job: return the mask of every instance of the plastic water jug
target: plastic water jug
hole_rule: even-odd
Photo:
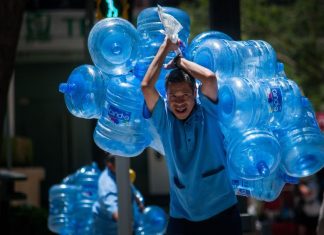
[[[232,139],[228,140],[228,145],[226,145],[227,151],[228,165],[233,171],[238,176],[243,179],[255,180],[260,179],[266,177],[275,171],[281,160],[280,155],[280,147],[278,141],[271,131],[253,128],[242,132],[235,132],[231,133]]]
[[[287,130],[276,132],[281,145],[282,165],[287,174],[296,177],[305,177],[314,174],[324,166],[324,137],[318,125],[313,108],[309,100],[305,97],[302,98],[303,108],[303,114],[298,123],[293,127]]]
[[[220,122],[229,129],[244,129],[256,126],[260,127],[264,126],[268,126],[273,129],[286,129],[295,124],[300,119],[302,111],[302,96],[298,86],[293,81],[288,79],[278,78],[259,80],[253,80],[240,77],[230,77],[220,81],[219,89],[219,118]]]
[[[152,8],[147,8],[140,12],[137,18],[137,28],[139,35],[141,39],[140,50],[141,54],[141,58],[145,58],[151,61],[156,54],[165,37],[164,33],[163,35],[164,28],[159,16],[157,7],[150,7]],[[174,17],[182,26],[182,30],[179,32],[178,37],[183,44],[185,49],[188,44],[188,40],[190,32],[190,20],[189,15],[185,12],[179,9],[170,7],[163,7],[163,11],[168,14]],[[171,59],[175,54],[173,54],[167,59]]]
[[[74,185],[58,184],[52,186],[49,191],[49,208],[48,227],[52,232],[64,235],[71,235],[75,234],[76,218],[75,201],[76,203],[77,196],[80,192],[80,187]]]
[[[251,79],[270,78],[274,76],[276,72],[277,61],[275,52],[269,44],[263,41],[256,40],[244,41],[233,41],[208,37],[201,39],[199,34],[190,44],[188,52],[188,56],[193,61],[211,70],[216,73],[216,75],[222,79],[228,77],[237,76],[242,77],[246,77]]]
[[[95,67],[91,65],[83,65],[74,69],[70,75],[68,79],[67,83],[61,83],[59,86],[59,91],[64,93],[65,102],[68,109],[72,114],[78,117],[90,119],[91,118],[99,118],[101,114],[101,105],[103,100],[104,94],[104,80],[101,72]]]
[[[148,68],[164,40],[165,36],[164,31],[165,29],[161,21],[159,16],[157,7],[151,7],[153,8],[148,8],[141,11],[137,18],[137,29],[139,34],[140,40],[140,47],[139,45],[140,54],[139,59],[134,69],[135,76],[142,80]],[[181,50],[184,56],[186,56],[186,49],[188,44],[188,40],[190,31],[190,20],[189,15],[185,12],[179,9],[170,7],[163,7],[163,12],[173,17],[181,24],[182,28],[180,32],[178,33],[178,37],[181,41]],[[164,98],[165,96],[165,88],[164,83],[166,75],[169,71],[162,68],[159,78],[156,84],[157,89]],[[176,54],[175,52],[170,52],[167,56],[164,62],[165,64],[172,60]]]
[[[88,47],[93,63],[102,71],[108,74],[125,74],[132,70],[138,58],[139,46],[138,48],[139,38],[136,28],[128,21],[121,18],[105,18],[94,25],[90,32],[88,39]]]
[[[274,78],[266,80],[262,81],[259,81],[262,90],[267,101],[268,107],[266,110],[260,110],[263,112],[268,112],[270,118],[268,123],[271,129],[286,129],[296,124],[301,117],[302,113],[302,95],[300,90],[297,84],[291,80],[287,79],[279,78]]]
[[[147,120],[143,119],[142,112],[144,99],[140,89],[140,81],[130,73],[129,74],[113,77],[108,80],[106,94],[104,101],[103,109],[101,118],[98,121],[94,134],[94,141],[100,148],[106,151],[120,156],[133,157],[138,155],[149,145],[151,138],[148,132]]]
[[[94,161],[92,164],[84,166],[78,170],[75,174],[75,184],[81,187],[81,192],[77,196],[75,203],[76,219],[77,223],[76,224],[76,234],[92,234],[92,225],[93,221],[92,214],[92,208],[93,204],[97,201],[98,197],[98,180],[101,173],[96,163]]]
[[[254,81],[243,78],[237,77],[229,77],[222,81],[222,83],[219,88],[218,99],[219,97],[219,120],[229,131],[237,129],[242,130],[253,127],[258,126],[263,126],[269,123],[269,113],[267,101],[264,96],[260,88],[259,83]],[[224,133],[226,135],[228,134]]]
[[[165,233],[167,222],[167,218],[166,214],[163,209],[157,206],[149,206],[144,209],[142,216],[141,214],[141,222],[140,226],[136,228],[135,233],[137,235],[161,235]]]
[[[289,176],[286,174],[278,167],[273,173],[266,177],[262,179],[256,180],[246,180],[241,178],[237,176],[230,170],[230,174],[232,186],[236,194],[237,195],[255,198],[255,199],[265,201],[272,201],[278,198],[283,188],[286,183],[295,184],[299,183],[299,179],[294,177]]]

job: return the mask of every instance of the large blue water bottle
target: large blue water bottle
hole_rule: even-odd
[[[304,177],[317,173],[324,165],[324,137],[318,125],[313,108],[309,100],[305,97],[302,98],[303,108],[303,114],[298,123],[294,126],[286,130],[276,132],[281,145],[282,165],[286,173],[292,176],[299,177]]]
[[[269,113],[269,123],[270,128],[275,129],[287,129],[295,124],[301,118],[302,112],[302,95],[300,90],[297,84],[291,80],[277,77],[275,78],[259,81],[264,97],[267,100],[268,108],[261,111]]]
[[[200,45],[209,40],[213,41],[214,40],[220,40],[220,39],[232,41],[233,39],[228,35],[222,32],[218,31],[208,31],[199,34],[193,38],[189,45],[188,50],[191,53],[187,56],[189,56],[189,59],[191,59],[197,56],[197,51]]]
[[[120,156],[133,157],[138,155],[149,145],[151,138],[148,132],[147,120],[143,119],[142,110],[144,99],[140,89],[140,81],[130,73],[125,75],[115,76],[109,79],[107,85],[106,96],[104,102],[102,115],[97,124],[94,134],[94,141],[100,148],[106,151]]]
[[[276,170],[280,162],[280,149],[279,143],[273,133],[267,130],[261,129],[253,128],[248,130],[233,132],[231,134],[231,138],[227,140],[228,144],[226,145],[227,151],[228,164],[232,171],[238,176],[243,179],[254,180],[260,179],[266,177]]]
[[[91,30],[88,39],[88,47],[93,63],[102,71],[108,74],[124,74],[130,71],[134,66],[138,57],[139,48],[138,47],[139,39],[138,34],[134,26],[127,20],[120,18],[106,18],[95,24],[95,26]]]
[[[152,60],[156,54],[165,37],[163,33],[164,27],[161,22],[158,13],[158,7],[153,7],[151,8],[147,8],[140,12],[137,18],[137,28],[139,35],[141,39],[140,48],[140,57],[148,60]],[[183,45],[185,49],[187,45],[190,32],[190,19],[188,14],[180,9],[176,8],[168,7],[163,7],[163,11],[168,14],[174,17],[183,27],[178,36]],[[169,55],[169,60],[175,55],[174,53]]]
[[[217,31],[209,31],[198,34],[195,38],[192,39],[190,43],[187,51],[188,59],[194,61],[199,64],[215,72],[216,67],[215,62],[211,53],[214,53],[213,48],[223,44],[217,40],[227,40],[232,41],[233,39],[228,35],[224,33]],[[220,52],[224,55],[219,55],[220,57],[225,56],[223,60],[215,61],[220,63],[222,63],[216,66],[223,67],[227,66],[228,58],[227,56],[232,56],[231,52],[227,51],[225,46]]]
[[[218,77],[222,79],[225,77],[230,77],[235,76],[251,78],[253,79],[258,78],[270,78],[274,76],[276,72],[276,67],[277,61],[275,52],[269,44],[263,41],[252,40],[248,41],[232,41],[223,39],[219,39],[211,37],[207,37],[201,40],[199,34],[191,43],[189,47],[188,55],[191,60],[206,67],[215,72]]]
[[[67,83],[61,83],[59,86],[59,91],[64,93],[65,102],[68,109],[72,114],[78,117],[83,118],[99,118],[101,114],[101,107],[104,95],[104,80],[101,72],[95,67],[91,65],[83,65],[74,69],[70,75],[68,79]]]
[[[276,54],[274,50],[270,44],[264,41],[260,40],[248,40],[246,41],[232,42],[237,49],[239,57],[239,61],[241,61],[241,70],[243,75],[252,79],[257,79],[272,78],[276,74],[277,68],[277,59]]]
[[[165,38],[165,34],[163,34],[164,28],[163,24],[160,20],[157,7],[153,7],[151,8],[147,8],[140,12],[137,18],[137,29],[139,34],[140,40],[140,55],[136,65],[134,69],[134,74],[141,80],[144,76],[148,68]],[[172,16],[181,24],[183,28],[178,34],[178,36],[181,41],[181,49],[184,56],[186,56],[186,48],[188,44],[188,40],[190,31],[190,20],[189,15],[185,12],[179,9],[170,7],[163,7],[163,12]],[[159,78],[155,86],[162,96],[165,96],[165,87],[164,83],[166,75],[169,71],[162,68]],[[175,56],[175,52],[170,52],[165,59],[164,63],[168,63]]]
[[[300,118],[302,111],[302,96],[299,87],[292,80],[276,77],[271,79],[255,80],[237,77],[230,77],[221,81],[219,87],[219,119],[221,123],[229,129],[235,128],[243,130],[241,129],[257,126],[268,126],[273,129],[286,129],[295,124]]]
[[[283,188],[286,183],[295,184],[299,183],[299,179],[286,174],[278,167],[273,173],[266,177],[262,179],[256,180],[248,180],[240,178],[231,171],[230,170],[231,183],[236,195],[244,196],[254,198],[258,200],[267,201],[272,201],[278,198]]]
[[[209,69],[214,72],[217,72],[217,76],[221,78],[224,77],[228,77],[235,73],[235,72],[239,67],[235,65],[235,60],[234,56],[236,55],[232,50],[230,41],[222,39],[211,37],[204,37],[200,34],[192,40],[188,49],[188,57],[193,61]]]
[[[222,124],[229,131],[237,129],[242,130],[253,127],[258,126],[262,126],[266,125],[269,121],[269,113],[268,108],[267,101],[264,96],[260,89],[259,83],[245,78],[237,77],[228,77],[222,81],[219,87],[219,92],[218,96],[219,100],[219,120]],[[228,133],[223,133],[226,135]]]
[[[77,196],[80,192],[80,187],[74,185],[58,184],[52,186],[49,191],[49,208],[48,227],[52,232],[57,233],[61,235],[74,235],[76,226],[76,215],[75,204]]]
[[[78,170],[75,174],[75,184],[81,188],[80,192],[77,196],[75,203],[76,219],[76,234],[92,235],[93,232],[92,227],[93,222],[92,213],[92,208],[93,204],[97,201],[98,197],[98,180],[100,175],[100,171],[96,163],[93,162],[92,164],[84,166]]]
[[[167,224],[167,218],[166,214],[163,209],[157,206],[149,206],[144,209],[144,210],[141,216],[141,221],[140,226],[136,228],[135,233],[137,235],[161,235],[165,232]]]

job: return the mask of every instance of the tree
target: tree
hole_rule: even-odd
[[[2,0],[0,3],[0,132],[1,136],[2,136],[7,106],[7,98],[10,81],[14,69],[15,63],[15,58],[19,35],[22,22],[23,15],[27,0]],[[2,142],[0,142],[0,154],[2,151]]]
[[[241,8],[242,36],[243,40],[254,39],[260,39],[269,42],[274,48],[277,54],[278,59],[284,63],[286,73],[288,78],[295,81],[302,89],[304,93],[312,102],[316,109],[322,109],[324,102],[324,78],[323,80],[324,66],[323,56],[324,48],[323,44],[324,32],[324,13],[323,4],[318,0],[310,0],[306,1],[300,0],[273,1],[267,0],[245,0],[241,2]]]
[[[190,35],[190,39],[192,39],[199,34],[207,31],[210,29],[209,24],[209,12],[208,8],[209,4],[209,0],[201,0],[197,1],[182,1],[180,5],[181,10],[182,9],[190,15],[191,24]]]

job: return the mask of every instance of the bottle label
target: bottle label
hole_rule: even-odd
[[[113,105],[109,104],[108,109],[108,116],[111,121],[116,124],[125,124],[129,122],[130,122],[131,116],[131,112],[126,111],[119,108]]]
[[[233,188],[238,188],[240,184],[240,181],[236,179],[232,179],[231,183]]]
[[[249,181],[244,180],[240,179],[233,179],[232,178],[231,183],[234,188],[243,187],[250,187],[250,185]]]
[[[308,123],[312,126],[316,128],[319,128],[319,126],[316,119],[315,115],[311,112],[310,111],[306,111],[307,119]]]
[[[268,102],[270,106],[271,110],[271,112],[281,112],[282,110],[282,94],[280,88],[276,88],[272,87],[270,90],[268,97]]]
[[[252,196],[251,195],[251,191],[248,189],[242,188],[238,188],[237,193],[235,194],[248,197]]]

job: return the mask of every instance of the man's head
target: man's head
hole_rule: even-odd
[[[116,169],[115,164],[115,160],[116,156],[112,154],[108,153],[106,153],[105,156],[105,161],[106,165],[108,168],[109,169],[114,172],[115,172]]]
[[[196,93],[196,86],[195,79],[190,75],[181,69],[177,68],[170,72],[166,78],[165,86],[167,93],[167,98],[171,112],[175,115],[178,119],[183,120],[187,119],[191,113],[195,105]]]

